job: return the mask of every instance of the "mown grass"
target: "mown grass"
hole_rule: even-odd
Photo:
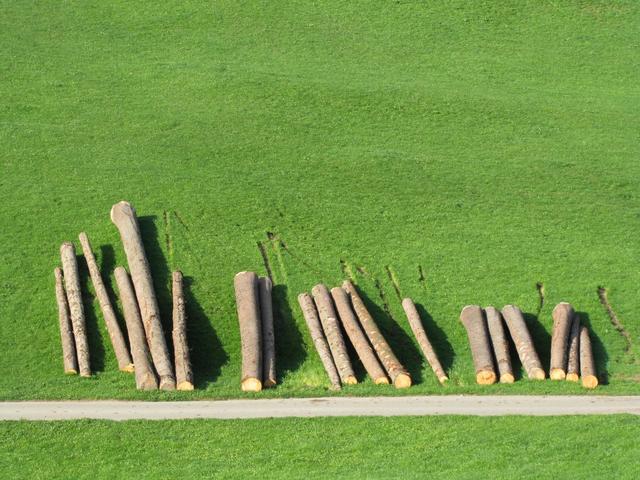
[[[526,313],[542,357],[548,356],[552,306],[570,300],[591,326],[603,393],[637,393],[640,375],[638,310],[640,209],[637,115],[640,104],[637,55],[640,12],[637,2],[320,2],[221,2],[109,3],[91,1],[79,3],[2,2],[0,26],[0,222],[3,238],[0,248],[0,398],[189,398],[238,396],[240,353],[232,278],[240,270],[266,271],[257,242],[263,242],[275,282],[276,330],[281,387],[260,396],[325,395],[327,382],[296,303],[296,296],[322,280],[332,287],[353,274],[398,354],[418,384],[407,393],[580,393],[578,385],[521,381],[510,387],[476,388],[465,332],[457,319],[462,305],[517,303]],[[119,373],[90,285],[85,292],[95,377],[88,380],[63,377],[53,285],[59,245],[84,230],[89,234],[105,276],[125,260],[117,232],[108,217],[111,204],[126,198],[137,207],[167,330],[170,318],[169,271],[179,267],[188,279],[189,336],[198,390],[188,395],[134,392],[133,377]],[[414,298],[451,378],[451,385],[442,389],[420,357],[390,278],[395,277],[399,293]],[[611,304],[631,336],[631,349],[611,324],[598,299],[597,286],[606,286]],[[366,384],[344,390],[348,394],[397,393]],[[541,309],[536,283],[544,284],[545,298]]]

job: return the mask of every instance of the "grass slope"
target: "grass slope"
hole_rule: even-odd
[[[636,117],[640,104],[638,45],[640,8],[636,2],[320,2],[167,2],[163,4],[89,1],[80,3],[3,2],[0,25],[0,222],[3,238],[0,248],[0,398],[192,398],[238,396],[240,349],[231,278],[239,269],[266,271],[258,241],[274,276],[280,387],[262,396],[325,394],[327,382],[296,303],[296,296],[321,280],[332,286],[351,274],[360,285],[389,340],[418,383],[409,393],[509,392],[516,393],[579,393],[578,385],[521,382],[509,387],[477,388],[459,312],[463,304],[518,304],[526,313],[542,357],[548,358],[551,309],[558,301],[571,301],[591,327],[604,393],[640,392],[639,325],[640,167]],[[169,269],[180,268],[188,278],[189,333],[198,391],[188,395],[134,392],[132,377],[118,372],[91,286],[86,291],[94,379],[63,378],[53,285],[59,245],[87,230],[105,276],[125,260],[118,235],[108,216],[112,203],[128,198],[138,211],[167,329],[170,315]],[[447,388],[439,387],[414,344],[395,289],[416,301],[452,380]],[[630,349],[611,323],[597,297],[597,286],[608,287],[610,302],[632,338]],[[367,383],[346,390],[351,394],[396,393]],[[536,283],[544,284],[544,303],[541,308]]]

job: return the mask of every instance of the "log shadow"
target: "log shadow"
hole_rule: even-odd
[[[291,309],[287,300],[287,295],[288,287],[284,285],[273,285],[272,293],[276,358],[276,374],[278,384],[281,384],[287,373],[295,371],[301,366],[305,359],[307,354],[304,348],[304,344],[301,332],[296,323]]]
[[[421,304],[416,303],[415,305],[428,338],[443,368],[447,374],[447,376],[455,358],[455,353],[445,333],[435,322],[424,306]]]
[[[550,360],[551,336],[541,323],[536,315],[523,312],[523,317],[532,338],[534,346],[547,377],[549,376]]]
[[[104,285],[114,310],[118,324],[125,337],[125,342],[129,348],[129,340],[125,321],[122,312],[117,308],[118,302],[118,298],[113,287],[112,280],[112,275],[116,266],[115,259],[115,252],[112,245],[102,245],[100,248],[100,254],[101,263],[99,268]]]
[[[598,378],[600,384],[604,385],[608,385],[608,376],[607,367],[609,359],[608,354],[603,343],[592,327],[589,314],[585,312],[576,312],[580,320],[581,324],[586,326],[589,331],[589,336],[591,340],[592,348],[596,370],[596,375]]]
[[[89,351],[90,368],[93,373],[104,371],[105,365],[105,350],[102,335],[98,326],[98,320],[95,311],[94,302],[98,302],[97,298],[89,291],[90,276],[87,264],[83,255],[77,255],[76,258],[78,266],[78,271],[81,289],[81,294],[85,317],[85,327]]]

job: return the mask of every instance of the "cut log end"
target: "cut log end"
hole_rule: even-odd
[[[547,377],[543,369],[537,368],[533,368],[529,377],[530,379],[537,380],[543,380]]]
[[[358,383],[358,382],[355,376],[350,375],[345,377],[343,383],[349,385],[354,385]]]
[[[481,370],[476,375],[476,380],[477,384],[484,385],[490,385],[496,383],[496,376],[495,372],[488,370]]]
[[[78,373],[78,371],[74,369],[69,369],[64,371],[65,375],[77,375]]]
[[[412,383],[411,377],[407,374],[401,373],[396,376],[393,383],[394,387],[398,389],[407,388],[411,387]]]
[[[389,385],[390,382],[389,381],[387,377],[386,376],[384,377],[380,377],[375,379],[374,382],[377,385]]]
[[[91,376],[92,376],[90,371],[81,371],[80,374],[81,377],[86,378],[91,378]]]
[[[158,389],[157,381],[156,380],[155,375],[151,374],[147,374],[142,378],[136,380],[138,381],[137,388],[138,390],[149,391]]]
[[[514,375],[510,373],[504,373],[506,374],[501,374],[500,377],[499,382],[505,384],[509,384],[514,383],[515,379]]]
[[[183,382],[178,383],[176,388],[180,391],[190,391],[194,390],[194,386],[191,382],[187,381],[183,381]]]
[[[593,389],[597,387],[598,385],[598,380],[596,376],[592,375],[587,375],[582,378],[582,386],[589,389]]]
[[[262,384],[261,380],[257,378],[249,377],[241,382],[241,387],[242,391],[249,392],[258,392],[262,390]]]
[[[134,364],[132,363],[129,364],[120,369],[122,372],[133,373],[135,370]]]
[[[161,376],[159,386],[160,390],[170,391],[176,389],[176,385],[175,380],[173,377],[169,376]]]
[[[448,382],[449,380],[448,376],[442,376],[438,378],[439,383],[444,385],[444,384]]]
[[[276,386],[277,384],[276,380],[272,379],[265,379],[263,386],[265,388],[272,388]]]
[[[575,382],[579,382],[579,375],[576,373],[568,373],[565,378],[568,381]]]
[[[565,371],[562,369],[556,368],[552,368],[550,371],[550,379],[553,380],[564,380],[567,376]]]

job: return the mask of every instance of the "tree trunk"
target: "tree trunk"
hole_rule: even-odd
[[[553,380],[565,380],[567,368],[568,341],[571,324],[574,314],[574,309],[569,303],[563,302],[557,305],[552,312],[553,321],[553,328],[551,345],[550,366],[550,378]]]
[[[542,380],[546,377],[543,369],[527,326],[524,320],[522,313],[518,307],[511,305],[507,305],[502,310],[502,314],[516,347],[520,359],[529,379]]]
[[[386,374],[362,329],[352,309],[351,302],[347,293],[341,287],[336,287],[331,290],[331,295],[335,303],[341,322],[365,369],[375,384],[390,384]]]
[[[137,390],[156,390],[158,387],[157,379],[152,366],[146,337],[135,294],[129,275],[124,267],[119,266],[115,269],[114,274],[122,305],[133,360],[136,385]]]
[[[241,339],[242,357],[242,368],[241,387],[243,391],[260,391],[262,387],[262,342],[260,310],[259,305],[258,276],[253,272],[239,272],[234,279],[234,284]]]
[[[276,386],[277,381],[276,376],[276,360],[272,298],[272,280],[268,277],[259,277],[259,290],[260,308],[262,328],[263,354],[263,384],[265,388]]]
[[[70,314],[74,336],[80,375],[84,377],[91,377],[89,348],[87,339],[85,318],[80,286],[76,255],[74,245],[69,242],[64,242],[60,249],[65,288]]]
[[[422,351],[438,380],[442,385],[449,379],[441,365],[436,353],[429,340],[414,303],[410,298],[406,298],[402,301],[402,305],[407,317],[409,324]]]
[[[62,271],[58,266],[54,271],[56,283],[56,298],[58,307],[60,332],[63,356],[63,364],[65,374],[74,375],[78,373],[78,370],[74,339],[66,295],[64,289]]]
[[[312,288],[312,295],[318,311],[323,329],[326,337],[336,366],[343,384],[355,384],[357,383],[343,338],[331,296],[326,286],[321,283]]]
[[[580,334],[580,368],[582,380],[582,385],[586,388],[592,389],[597,387],[598,383],[598,379],[596,373],[594,358],[593,356],[591,342],[588,329],[586,326],[582,326]]]
[[[396,388],[409,388],[411,385],[411,378],[408,372],[404,368],[395,355],[379,329],[353,284],[347,280],[341,285],[349,295],[355,312],[360,322],[363,329],[391,380]]]
[[[172,286],[173,308],[172,316],[173,320],[173,327],[172,334],[174,349],[176,380],[176,384],[177,390],[194,390],[193,375],[190,361],[189,350],[187,339],[186,315],[183,288],[183,274],[179,271],[172,272]]]
[[[113,206],[111,212],[111,219],[118,229],[120,233],[128,263],[148,343],[156,370],[160,378],[159,387],[163,390],[175,390],[175,379],[173,367],[166,343],[159,310],[154,289],[150,270],[144,249],[135,210],[127,201],[121,201]]]
[[[490,306],[485,308],[488,330],[495,357],[500,378],[499,379],[500,383],[513,383],[515,379],[513,373],[511,359],[509,349],[509,341],[504,330],[502,317],[500,313],[496,308]]]
[[[120,370],[127,372],[133,372],[134,368],[123,334],[121,330],[104,284],[93,253],[89,239],[85,232],[80,232],[79,237],[92,281],[99,303]]]
[[[580,364],[580,332],[581,328],[580,319],[578,315],[574,312],[569,339],[569,345],[568,362],[566,380],[574,382],[579,382]]]
[[[298,296],[298,301],[302,310],[305,320],[309,329],[312,340],[331,383],[333,390],[341,390],[340,378],[334,363],[329,346],[324,335],[318,314],[312,297],[308,293],[303,293]]]
[[[476,381],[478,384],[487,385],[495,383],[496,379],[491,348],[489,341],[489,336],[487,326],[484,319],[482,309],[476,305],[468,305],[463,308],[460,315],[460,319],[466,330],[469,342],[476,375]]]

